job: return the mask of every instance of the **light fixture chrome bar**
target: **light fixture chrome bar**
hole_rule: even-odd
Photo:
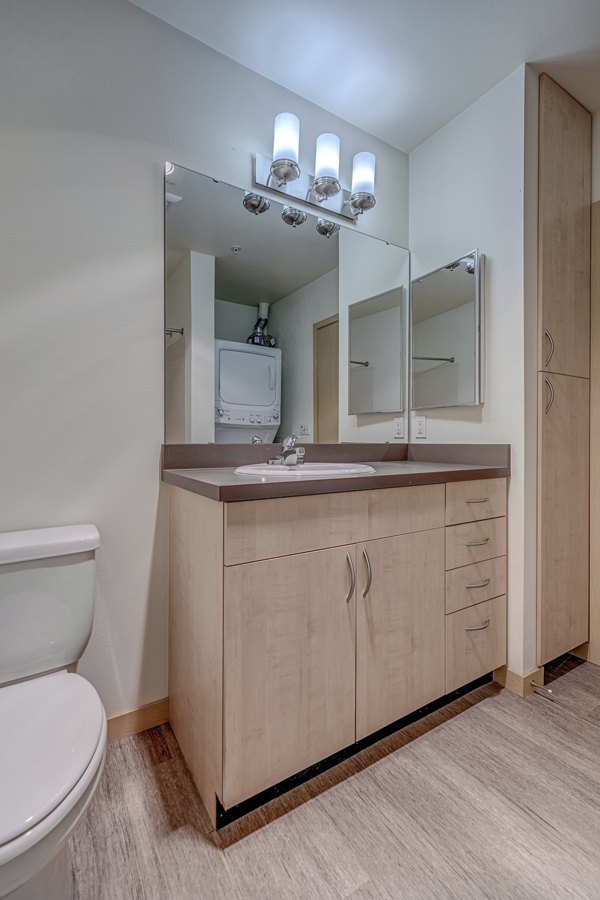
[[[183,336],[184,332],[184,328],[183,327],[179,328],[167,327],[165,329],[165,333],[168,335],[179,334]]]
[[[368,361],[364,362],[362,361],[350,360],[350,363],[356,365],[367,367],[370,365]]]
[[[285,197],[289,200],[292,198],[317,208],[322,214],[327,211],[355,223],[357,218],[350,205],[350,191],[342,187],[338,194],[328,197],[324,195],[321,199],[314,189],[314,174],[303,171],[296,180],[283,184],[279,183],[271,172],[272,159],[257,153],[254,162],[254,186],[266,188]]]
[[[456,358],[452,357],[434,357],[413,355],[413,360],[432,361],[438,361],[443,362],[454,363]]]

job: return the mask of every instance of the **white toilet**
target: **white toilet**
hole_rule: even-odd
[[[92,630],[95,580],[95,550],[100,544],[100,535],[93,524],[0,533],[0,897],[15,900],[67,900],[72,897],[72,875],[68,839],[93,796],[103,768],[106,746],[106,717],[101,701],[93,686],[82,677],[65,669],[82,655]]]

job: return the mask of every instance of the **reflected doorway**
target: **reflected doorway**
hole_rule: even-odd
[[[313,329],[314,383],[314,441],[320,443],[338,443],[339,437],[339,316],[335,315],[314,324]]]

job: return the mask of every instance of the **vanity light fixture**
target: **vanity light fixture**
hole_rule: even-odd
[[[315,170],[315,177],[312,188],[320,202],[336,195],[341,189],[339,178],[340,148],[340,140],[338,136],[332,133],[325,133],[318,136],[316,143]]]
[[[340,225],[324,218],[319,218],[317,221],[316,229],[319,234],[329,238],[337,234],[340,229]]]
[[[352,190],[344,188],[340,179],[340,140],[338,136],[329,132],[319,135],[316,142],[315,165],[315,174],[301,171],[299,164],[299,145],[300,121],[294,113],[284,112],[275,116],[272,159],[256,153],[255,160],[254,184],[322,209],[356,223],[359,215],[373,208],[376,202],[374,193],[375,155],[364,150],[354,156],[352,174]]]
[[[289,206],[284,206],[281,217],[284,222],[294,228],[304,223],[307,218],[307,214],[305,211]]]
[[[375,157],[373,153],[363,151],[356,154],[353,158],[352,179],[351,193],[349,204],[356,214],[361,214],[373,208],[376,203],[374,191],[375,169]]]
[[[244,207],[250,212],[256,215],[263,213],[269,210],[271,204],[269,199],[252,192],[246,192],[242,201]]]
[[[270,171],[280,187],[298,179],[301,173],[298,163],[299,149],[299,134],[300,122],[297,116],[288,112],[282,112],[276,116],[274,124],[273,156]]]

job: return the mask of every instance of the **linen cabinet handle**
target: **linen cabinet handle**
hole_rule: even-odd
[[[544,410],[545,414],[548,413],[554,401],[555,397],[555,393],[553,385],[551,381],[545,376],[544,381],[549,390],[549,397]]]
[[[544,361],[544,367],[548,366],[554,354],[555,350],[555,343],[553,338],[551,334],[548,329],[544,329],[544,333],[549,343],[549,349],[548,354]]]
[[[471,632],[484,630],[488,628],[490,624],[490,620],[488,617],[482,625],[476,626],[469,626],[465,627],[465,632]]]
[[[478,583],[468,584],[464,585],[466,589],[470,589],[481,588],[488,586],[490,584],[491,578],[488,578]]]
[[[482,503],[489,502],[490,498],[491,497],[485,497],[481,498],[470,498],[465,500],[465,503],[470,504],[477,504]]]
[[[465,547],[474,547],[483,546],[489,543],[490,539],[491,538],[486,538],[481,540],[475,541],[470,541],[465,543]]]
[[[362,594],[362,598],[365,599],[367,596],[371,587],[372,581],[372,569],[369,557],[366,548],[363,548],[362,552],[366,567],[367,571],[367,581],[366,586]]]
[[[356,573],[354,563],[350,554],[351,553],[347,553],[346,558],[350,569],[351,579],[351,586],[348,594],[346,598],[346,603],[350,602],[356,586]]]

